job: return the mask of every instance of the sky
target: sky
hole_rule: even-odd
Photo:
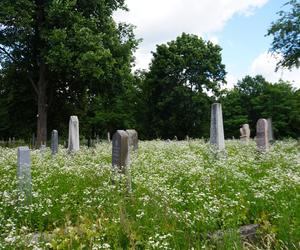
[[[287,0],[126,0],[125,2],[129,10],[128,12],[122,11],[117,11],[114,15],[116,22],[126,22],[136,26],[135,32],[136,38],[142,38],[143,40],[135,54],[136,60],[136,64],[135,69],[148,69],[152,56],[151,51],[156,51],[156,45],[162,44],[175,39],[184,32],[197,35],[203,38],[221,46],[222,50],[222,62],[225,64],[227,73],[227,88],[231,88],[246,75],[254,76],[258,74],[262,75],[270,82],[277,82],[280,78],[290,82],[295,88],[300,88],[300,69],[286,70],[279,70],[275,72],[276,63],[279,61],[280,55],[275,55],[269,52],[273,38],[265,35],[272,22],[277,20],[278,16],[277,12],[287,7],[282,7]]]

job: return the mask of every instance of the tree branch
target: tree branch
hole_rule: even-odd
[[[30,75],[29,74],[28,72],[27,75],[27,76],[33,87],[37,95],[38,95],[38,90],[37,86]]]
[[[0,50],[4,52],[13,62],[16,62],[15,58],[12,57],[4,48],[0,46]]]

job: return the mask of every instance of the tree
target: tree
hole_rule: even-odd
[[[37,110],[37,144],[45,143],[47,136],[47,121],[49,108],[56,103],[63,102],[63,108],[72,109],[79,106],[84,111],[83,103],[87,105],[88,96],[98,94],[100,89],[105,92],[111,89],[110,85],[114,85],[120,76],[130,73],[130,62],[132,58],[132,51],[136,44],[131,27],[122,23],[118,28],[112,18],[112,12],[119,8],[123,8],[124,0],[110,0],[106,1],[98,0],[66,0],[62,1],[54,0],[20,0],[16,1],[0,0],[0,45],[2,69],[3,72],[11,71],[11,67],[15,69],[15,75],[21,74],[27,77],[23,81],[28,90],[30,83],[32,92],[36,96]],[[119,65],[124,62],[124,66]]]
[[[300,2],[297,0],[291,0],[286,3],[286,5],[290,5],[292,7],[287,11],[279,11],[279,18],[275,23],[274,21],[268,31],[267,35],[272,35],[273,39],[271,51],[278,53],[280,53],[283,57],[279,62],[277,66],[280,67],[280,66],[285,67],[290,69],[295,66],[298,68],[300,65]]]
[[[184,33],[173,41],[157,46],[156,52],[154,52],[149,72],[145,76],[145,80],[142,89],[144,100],[143,110],[144,116],[143,121],[147,132],[146,136],[151,138],[156,137],[170,138],[176,135],[178,138],[182,138],[186,135],[193,136],[202,136],[208,133],[209,116],[211,99],[206,92],[218,93],[220,85],[224,81],[225,73],[225,67],[221,62],[221,48],[217,45],[205,41],[197,36]]]
[[[252,136],[255,136],[256,121],[260,118],[272,118],[273,127],[276,138],[291,137],[296,138],[300,136],[300,125],[299,102],[300,104],[299,92],[292,87],[290,83],[281,81],[273,84],[267,82],[262,76],[258,75],[254,77],[247,76],[240,80],[234,88],[226,93],[221,99],[223,106],[224,125],[225,135],[228,137],[235,136],[239,136],[239,127],[244,123],[248,123],[252,129]]]

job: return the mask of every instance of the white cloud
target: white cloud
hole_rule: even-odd
[[[268,0],[206,0],[131,0],[127,0],[127,4],[130,11],[128,12],[120,11],[116,12],[114,16],[116,21],[122,21],[130,23],[138,27],[135,32],[137,38],[143,38],[142,44],[136,54],[137,62],[137,67],[146,68],[151,58],[151,51],[155,50],[155,45],[167,42],[174,39],[183,32],[196,34],[196,35],[215,38],[214,33],[223,29],[226,23],[236,14],[248,16],[257,8],[262,7]],[[216,38],[213,42],[217,42]]]
[[[253,76],[259,74],[263,75],[266,79],[267,81],[272,82],[278,82],[279,78],[286,81],[290,81],[295,87],[300,88],[300,69],[293,69],[292,71],[285,69],[279,69],[276,73],[275,71],[276,65],[279,60],[280,60],[281,56],[278,54],[273,54],[266,52],[264,52],[255,58],[250,68],[250,74]]]

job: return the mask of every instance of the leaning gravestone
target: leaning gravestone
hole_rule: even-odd
[[[58,153],[58,132],[57,130],[53,130],[51,134],[51,149],[52,155],[54,155]]]
[[[256,139],[257,147],[259,151],[264,152],[268,151],[269,146],[268,133],[268,123],[266,119],[260,119],[257,121],[256,130]]]
[[[247,142],[245,143],[249,142],[250,136],[250,131],[249,124],[243,124],[241,128],[240,127],[240,131],[241,135],[240,138],[242,142]]]
[[[31,169],[30,152],[29,148],[27,146],[25,147],[19,147],[18,149],[17,170],[17,174],[18,184],[20,191],[24,196],[27,203],[30,201],[31,197]]]
[[[126,131],[128,135],[128,144],[130,149],[132,148],[135,152],[138,148],[138,134],[136,130],[132,129],[130,129],[126,130]]]
[[[75,152],[79,150],[79,124],[78,117],[76,116],[71,116],[70,118],[69,125],[69,129],[68,146],[68,151],[71,152]]]
[[[220,103],[214,103],[213,105],[212,103],[211,113],[211,117],[210,136],[210,144],[212,144],[217,150],[221,151],[225,149],[225,142],[224,135],[223,122],[222,111],[222,107]]]
[[[119,172],[124,173],[126,173],[126,168],[128,165],[129,161],[129,157],[128,138],[128,134],[123,130],[117,130],[113,136],[112,145],[112,165],[114,169],[117,168]]]
[[[274,140],[273,128],[272,123],[272,118],[268,118],[267,120],[268,124],[268,138],[269,142],[273,142]]]

